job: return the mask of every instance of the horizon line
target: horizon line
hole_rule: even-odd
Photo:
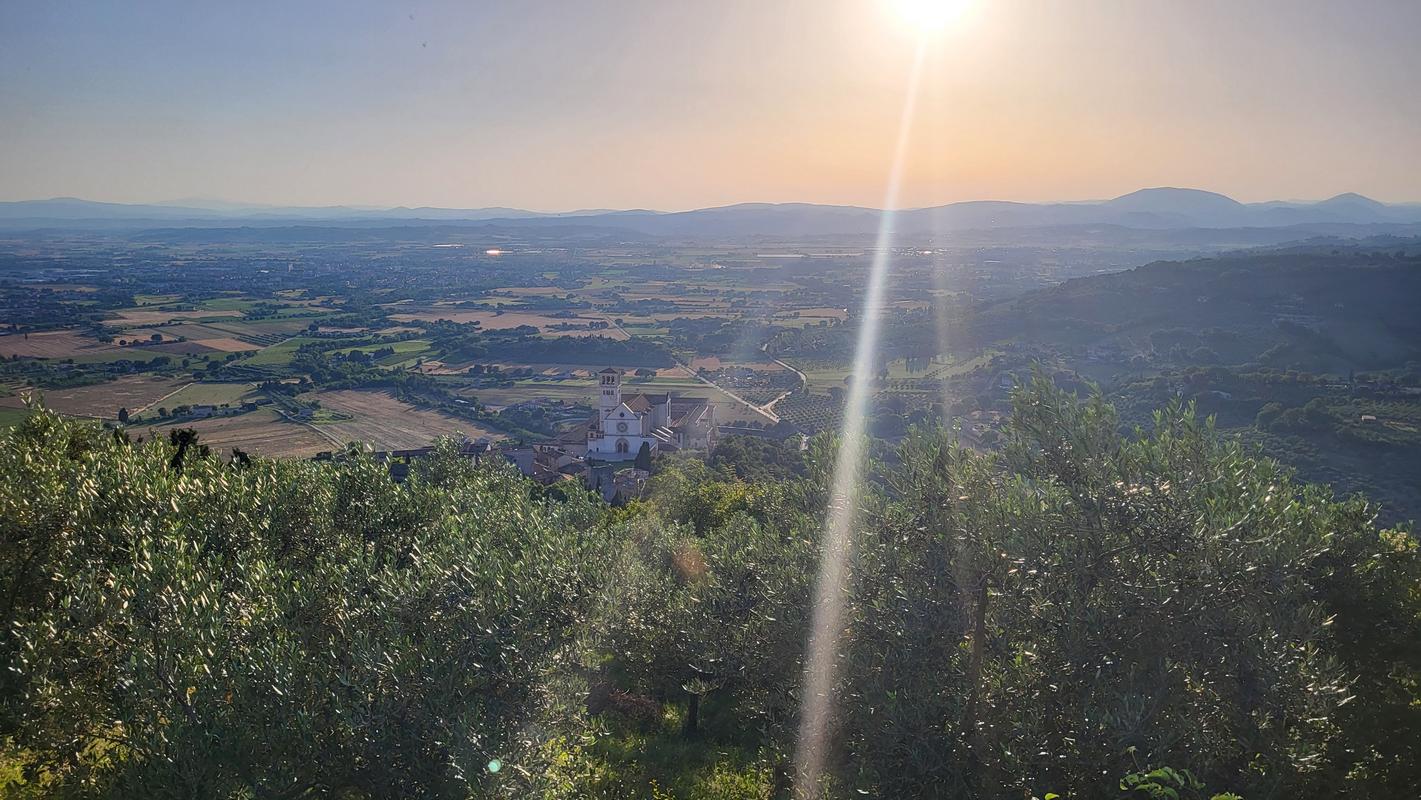
[[[199,197],[152,201],[99,200],[71,195],[56,195],[49,197],[0,200],[0,203],[10,204],[72,201],[119,206],[147,206],[238,214],[300,209],[340,209],[363,212],[434,210],[471,212],[499,210],[549,216],[586,215],[621,213],[675,214],[750,206],[810,206],[882,212],[880,208],[855,204],[798,200],[749,200],[673,209],[658,209],[644,206],[626,207],[583,207],[561,210],[549,210],[497,204],[491,205],[447,206],[402,203],[390,205],[366,203],[284,203],[237,200],[214,197]],[[1181,191],[1217,195],[1247,207],[1275,203],[1313,205],[1349,195],[1388,206],[1406,206],[1421,205],[1421,200],[1382,200],[1354,191],[1342,191],[1316,199],[1272,199],[1243,202],[1223,192],[1186,186],[1161,185],[1144,187],[1110,197],[1077,199],[1025,200],[976,198],[905,207],[904,212],[975,203],[999,203],[1037,206],[1102,204],[1144,191]],[[236,206],[232,209],[200,205],[206,203]]]

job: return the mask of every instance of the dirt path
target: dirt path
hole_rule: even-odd
[[[770,357],[773,362],[792,372],[799,378],[800,386],[783,392],[761,407],[762,411],[773,414],[773,406],[799,389],[807,388],[807,376],[796,368],[786,362],[774,357]],[[768,342],[761,345],[761,351],[768,355],[767,348]]]
[[[194,383],[190,381],[146,405],[141,408],[137,409],[135,413],[143,413],[176,394]]]

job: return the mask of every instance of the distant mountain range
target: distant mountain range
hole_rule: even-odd
[[[501,227],[538,228],[569,225],[629,231],[652,236],[781,236],[868,235],[876,231],[881,213],[873,208],[795,203],[770,204],[750,203],[672,213],[654,211],[594,209],[556,213],[497,207],[475,209],[262,206],[194,199],[165,204],[118,204],[57,197],[49,200],[0,202],[0,224],[7,228],[269,227],[283,225],[323,225],[353,227],[448,223],[496,223]],[[1151,187],[1105,201],[1036,204],[999,201],[974,201],[899,211],[898,230],[914,234],[955,231],[1102,225],[1148,230],[1267,228],[1318,225],[1421,225],[1421,204],[1385,204],[1350,192],[1316,203],[1287,202],[1241,203],[1224,195],[1193,189]]]

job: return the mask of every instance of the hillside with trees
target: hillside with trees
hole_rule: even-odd
[[[8,797],[398,798],[788,798],[812,585],[836,442],[819,436],[797,462],[741,473],[752,446],[717,468],[687,460],[654,475],[646,499],[614,509],[577,490],[545,490],[500,464],[472,465],[449,443],[399,483],[358,451],[325,463],[233,457],[174,441],[131,441],[121,432],[39,411],[0,435],[0,641],[4,791]],[[1421,553],[1409,531],[1378,528],[1373,507],[1294,480],[1286,469],[1219,435],[1188,406],[1169,405],[1135,438],[1101,398],[1078,400],[1039,378],[1016,392],[999,453],[973,452],[942,428],[918,429],[869,464],[840,654],[831,773],[813,797],[1203,797],[1230,792],[1246,798],[1411,796],[1421,773]]]
[[[975,336],[985,341],[1019,340],[1148,354],[1153,361],[1188,365],[1251,364],[1266,367],[1347,374],[1349,370],[1382,370],[1421,360],[1421,325],[1415,312],[1415,299],[1421,296],[1421,244],[1414,240],[1369,240],[1371,247],[1354,244],[1249,251],[1215,258],[1154,263],[1123,272],[1068,280],[983,311],[975,323]]]
[[[979,309],[959,322],[960,337],[997,354],[970,387],[981,391],[1006,375],[1023,376],[1033,363],[1049,365],[1060,386],[1082,386],[1093,380],[1119,409],[1127,431],[1149,421],[1152,411],[1176,399],[1196,403],[1201,416],[1213,416],[1219,429],[1296,469],[1305,481],[1329,484],[1342,494],[1360,492],[1383,505],[1387,522],[1421,520],[1421,319],[1414,310],[1421,293],[1421,241],[1379,236],[1358,242],[1305,243],[1186,261],[1158,262],[1121,272],[1074,279]]]

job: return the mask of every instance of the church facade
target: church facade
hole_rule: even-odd
[[[702,398],[680,398],[667,394],[640,393],[623,395],[623,371],[608,367],[598,374],[598,409],[587,430],[586,453],[587,458],[608,461],[632,461],[645,443],[653,454],[675,450],[708,450],[715,444],[716,428],[713,404]]]

